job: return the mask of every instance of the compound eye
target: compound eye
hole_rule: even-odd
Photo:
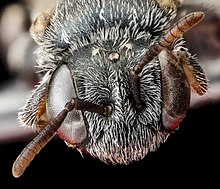
[[[53,74],[49,84],[47,99],[47,112],[49,120],[53,120],[57,115],[60,111],[61,112],[66,103],[70,101],[73,98],[77,98],[76,89],[74,83],[74,81],[72,77],[71,72],[67,65],[63,64],[56,69]],[[58,135],[64,140],[68,143],[73,145],[81,143],[86,137],[87,133],[82,111],[73,109],[69,114],[68,114],[58,131]]]

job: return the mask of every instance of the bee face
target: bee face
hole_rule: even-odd
[[[176,11],[174,0],[164,4],[160,1],[140,0],[134,2],[110,0],[112,1],[78,1],[73,3],[68,1],[59,3],[54,11],[50,16],[44,15],[42,19],[44,23],[38,27],[33,29],[32,34],[40,46],[38,52],[38,65],[41,70],[46,73],[41,82],[32,93],[31,97],[24,106],[19,113],[19,119],[23,124],[39,130],[39,134],[24,150],[15,162],[13,168],[13,174],[17,177],[22,174],[30,162],[46,143],[50,141],[55,134],[59,135],[69,146],[83,152],[86,152],[104,162],[115,164],[127,164],[144,158],[148,152],[156,150],[168,137],[173,132],[178,129],[179,125],[184,118],[189,107],[191,89],[200,95],[204,94],[207,88],[206,77],[195,56],[192,56],[184,46],[183,34],[203,19],[204,14],[200,12],[191,13],[172,26],[171,27]]]

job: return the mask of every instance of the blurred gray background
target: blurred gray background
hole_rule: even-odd
[[[30,36],[29,31],[30,25],[39,13],[49,11],[55,4],[55,0],[1,0],[0,5],[0,123],[0,188],[10,188],[10,186],[23,189],[35,187],[42,188],[44,183],[49,183],[51,187],[60,184],[62,188],[73,187],[79,183],[84,187],[86,183],[90,189],[93,183],[95,186],[100,185],[100,180],[106,180],[104,187],[108,184],[112,183],[116,186],[121,183],[123,188],[130,183],[135,185],[137,189],[139,184],[145,188],[154,188],[160,184],[164,187],[168,186],[169,188],[173,185],[177,188],[186,184],[186,188],[204,186],[208,183],[207,188],[216,188],[219,184],[219,159],[218,155],[219,143],[219,136],[218,134],[220,110],[220,0],[182,0],[182,5],[179,9],[178,19],[192,11],[203,10],[206,15],[205,19],[198,25],[190,31],[185,34],[187,45],[191,52],[197,54],[201,64],[205,71],[209,80],[209,88],[207,94],[201,97],[196,96],[192,96],[191,106],[188,114],[177,133],[171,136],[169,140],[157,151],[147,156],[144,160],[128,166],[120,166],[116,167],[104,164],[94,159],[87,156],[83,158],[80,154],[67,147],[64,142],[57,140],[52,140],[45,148],[30,166],[22,177],[18,179],[13,178],[11,172],[12,165],[16,157],[32,138],[34,134],[31,130],[20,127],[17,121],[17,113],[19,108],[23,106],[31,91],[38,82],[38,79],[35,73],[35,56],[33,52],[36,48],[36,44]],[[155,187],[147,187],[151,184]],[[120,182],[116,184],[117,180]]]
[[[5,3],[1,6],[0,19],[0,66],[1,64],[0,97],[0,143],[11,142],[21,140],[23,140],[33,132],[28,129],[22,128],[18,125],[17,116],[18,109],[23,106],[31,91],[37,83],[38,79],[35,73],[35,56],[33,52],[37,48],[36,44],[31,37],[29,33],[29,29],[31,24],[37,16],[43,12],[49,12],[55,5],[55,0],[20,0],[16,1],[5,1]]]

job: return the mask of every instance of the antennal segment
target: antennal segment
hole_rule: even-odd
[[[134,66],[133,71],[132,69],[130,73],[131,77],[131,87],[135,106],[137,110],[137,111],[141,111],[143,107],[143,104],[141,103],[140,94],[140,77],[139,75],[143,69],[143,67],[151,61],[162,51],[177,39],[183,36],[183,34],[192,28],[200,22],[204,17],[204,13],[200,11],[201,12],[193,12],[187,15],[181,19],[168,30],[165,34],[161,36],[157,42],[151,46],[149,48],[146,53],[138,64]]]
[[[20,177],[33,159],[40,151],[55,135],[57,131],[60,127],[62,124],[68,113],[75,109],[83,110],[98,113],[107,116],[111,113],[111,111],[110,107],[106,106],[99,106],[92,103],[87,102],[77,99],[73,98],[70,102],[66,103],[65,107],[40,133],[26,146],[17,158],[14,163],[12,169],[12,173],[14,177]]]

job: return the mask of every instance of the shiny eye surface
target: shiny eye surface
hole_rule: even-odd
[[[76,89],[74,85],[74,81],[72,77],[71,73],[67,65],[63,64],[55,70],[50,81],[49,86],[47,98],[47,112],[49,120],[53,120],[58,113],[62,110],[66,103],[70,101],[73,98],[77,98]],[[69,143],[71,144],[75,144],[80,143],[86,138],[87,134],[86,127],[83,118],[82,112],[79,110],[72,110],[67,116],[62,125],[59,129],[58,132],[59,136]]]

